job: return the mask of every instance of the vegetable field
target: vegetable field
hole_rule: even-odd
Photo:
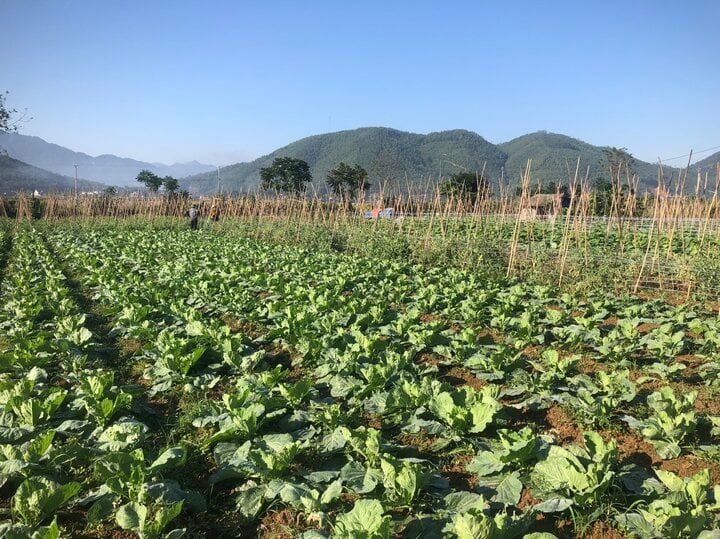
[[[720,537],[720,316],[704,308],[597,293],[573,296],[546,286],[488,277],[481,271],[413,265],[391,260],[311,251],[290,243],[272,245],[208,229],[195,232],[145,225],[84,228],[58,223],[36,227],[2,228],[0,241],[0,537],[123,537],[406,538]]]

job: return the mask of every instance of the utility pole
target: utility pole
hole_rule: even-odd
[[[217,166],[217,193],[218,195],[221,194],[221,183],[220,176],[220,166]]]
[[[74,189],[75,197],[77,200],[78,192],[77,182],[78,180],[78,164],[74,164],[75,170],[75,176]]]

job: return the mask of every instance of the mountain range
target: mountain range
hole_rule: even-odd
[[[269,166],[276,157],[286,156],[302,159],[309,164],[315,188],[322,192],[326,190],[325,178],[328,171],[340,162],[362,165],[367,171],[373,189],[382,186],[404,190],[408,188],[422,190],[445,177],[464,170],[482,172],[492,184],[497,185],[501,182],[517,185],[528,162],[532,159],[531,170],[532,183],[567,183],[574,177],[577,160],[580,159],[579,179],[583,180],[587,172],[590,181],[607,176],[608,162],[604,152],[608,147],[595,146],[569,136],[542,131],[521,136],[505,143],[493,144],[474,132],[463,130],[444,131],[422,135],[381,127],[370,127],[313,136],[299,140],[248,163],[240,163],[220,168],[223,192],[241,192],[257,188],[260,168]],[[195,175],[181,180],[182,187],[195,194],[211,194],[217,190],[217,176],[214,172]],[[633,168],[638,177],[641,190],[647,190],[657,185],[658,165],[634,159]],[[720,159],[719,152],[698,163],[708,170]],[[664,167],[665,178],[672,179],[682,173],[680,168]]]
[[[368,127],[306,137],[250,162],[233,164],[220,169],[222,189],[226,193],[240,193],[258,188],[260,168],[270,165],[276,157],[286,156],[302,159],[309,163],[315,189],[326,192],[326,173],[340,162],[362,165],[368,172],[372,190],[381,186],[403,190],[424,191],[440,179],[462,171],[482,172],[492,184],[497,185],[502,181],[516,186],[528,162],[532,159],[531,174],[533,183],[567,183],[574,175],[577,160],[580,159],[579,178],[584,178],[587,171],[589,180],[607,176],[608,164],[604,151],[609,147],[596,146],[568,136],[542,131],[525,135],[500,144],[493,144],[476,133],[464,129],[422,134],[416,134],[383,127]],[[13,133],[0,133],[0,152],[4,149],[12,160],[0,160],[0,169],[13,170],[14,185],[22,185],[19,179],[36,177],[42,181],[24,184],[24,189],[52,190],[53,181],[61,191],[74,175],[76,163],[79,177],[109,184],[137,188],[136,176],[141,169],[149,169],[161,176],[170,175],[180,179],[180,186],[195,195],[214,194],[217,189],[217,172],[215,167],[196,162],[171,165],[144,162],[112,155],[91,156],[47,142],[40,138]],[[657,184],[658,168],[656,164],[635,160],[633,166],[642,190],[653,188]],[[692,165],[691,180],[697,171],[709,172],[714,181],[716,163],[720,160],[720,151]],[[14,190],[6,181],[10,176],[0,170],[0,193]],[[665,178],[677,178],[682,168],[664,167]]]
[[[160,163],[150,163],[108,154],[93,157],[81,152],[77,152],[55,144],[47,142],[41,138],[14,133],[0,133],[0,150],[4,150],[10,157],[54,173],[74,178],[76,163],[78,167],[78,177],[107,184],[137,188],[136,176],[142,169],[148,169],[161,176],[171,176],[179,178],[212,170],[217,170],[215,166],[200,163],[196,161],[167,165]]]
[[[19,191],[38,191],[42,193],[53,192],[74,192],[75,179],[38,168],[8,156],[0,154],[0,194],[4,196],[13,195]],[[78,191],[98,191],[108,187],[101,183],[78,179]]]

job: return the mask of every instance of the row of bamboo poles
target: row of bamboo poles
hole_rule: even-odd
[[[219,209],[223,226],[233,222],[265,226],[271,223],[289,240],[298,239],[301,227],[315,226],[333,231],[342,229],[348,236],[368,234],[368,228],[381,230],[383,234],[396,234],[429,249],[447,242],[465,243],[468,249],[478,244],[497,243],[498,237],[503,238],[507,276],[520,275],[533,258],[535,248],[543,244],[548,230],[560,238],[553,256],[560,286],[568,279],[568,268],[581,262],[590,268],[594,262],[591,236],[601,229],[616,242],[615,257],[630,260],[633,270],[627,276],[635,293],[645,286],[681,288],[689,295],[696,283],[684,268],[678,269],[676,251],[689,236],[704,249],[720,249],[720,205],[717,194],[720,187],[720,162],[713,178],[707,173],[690,179],[687,172],[670,183],[659,166],[657,189],[639,194],[637,177],[631,174],[629,165],[612,170],[611,191],[605,194],[605,216],[597,216],[599,194],[590,190],[589,167],[583,170],[578,159],[564,193],[558,192],[547,215],[538,217],[533,201],[540,188],[532,183],[532,162],[527,162],[518,187],[501,183],[498,197],[473,197],[444,195],[436,182],[418,194],[417,185],[402,192],[396,189],[361,195],[353,203],[313,192],[293,196],[259,191],[236,197],[213,197],[194,199],[178,197],[50,196],[37,198],[21,194],[9,204],[0,198],[0,217],[12,214],[20,221],[36,218],[49,221],[70,219],[89,223],[98,218],[160,220],[185,217],[191,205],[196,205],[202,217],[207,217],[213,204]],[[396,219],[366,221],[364,213],[375,207],[393,207]],[[644,237],[645,250],[629,252],[640,235]],[[657,282],[647,282],[651,274]]]

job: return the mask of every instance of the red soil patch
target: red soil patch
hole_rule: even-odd
[[[521,496],[520,500],[517,505],[518,509],[524,510],[537,504],[543,501],[535,498],[529,488],[525,487],[524,486]]]
[[[574,443],[582,443],[583,437],[583,430],[579,428],[575,422],[563,409],[558,406],[553,406],[547,410],[546,417],[546,421],[551,426],[550,430],[556,437],[561,444]]]
[[[365,412],[363,415],[363,423],[368,427],[373,428],[377,430],[382,430],[383,426],[382,424],[382,420],[381,416]]]
[[[686,380],[690,380],[694,378],[697,380],[699,368],[707,362],[706,358],[694,355],[682,355],[675,358],[674,363],[679,363],[685,365],[686,367],[679,375]]]
[[[466,385],[476,390],[478,390],[487,385],[487,381],[479,379],[471,372],[464,368],[455,366],[449,369],[447,373],[442,376],[444,379],[454,387]]]
[[[478,332],[478,341],[488,344],[494,344],[503,342],[504,340],[503,336],[490,329],[485,328]]]
[[[437,366],[443,363],[448,360],[437,354],[429,352],[424,352],[419,354],[415,358],[415,362],[421,365]]]
[[[437,443],[438,438],[428,435],[425,431],[421,430],[420,432],[415,434],[406,432],[400,432],[394,439],[400,444],[417,448],[422,453],[432,453],[434,444]]]
[[[650,468],[662,462],[662,460],[657,453],[652,445],[632,430],[627,430],[619,433],[604,430],[599,432],[605,442],[615,440],[618,446],[620,461],[629,461],[646,468]]]
[[[467,472],[466,467],[472,458],[470,455],[457,455],[450,464],[446,466],[440,471],[440,475],[449,482],[452,489],[457,490],[472,491],[477,484],[478,480],[477,475]]]
[[[676,459],[667,460],[662,462],[659,469],[672,472],[682,477],[691,477],[707,468],[709,471],[711,483],[712,485],[720,483],[720,466],[714,463],[701,459],[697,457],[688,455],[689,456],[682,456]]]
[[[283,509],[278,511],[270,512],[263,517],[258,528],[258,537],[261,539],[292,539],[300,532],[313,527],[306,519],[305,515],[287,509]]]
[[[610,316],[603,321],[601,325],[604,326],[616,326],[618,322],[618,317],[616,316]]]
[[[609,369],[607,365],[596,361],[590,358],[582,357],[576,364],[576,368],[580,373],[587,374],[592,374],[601,371],[607,372]]]
[[[339,497],[341,501],[345,504],[349,505],[353,505],[357,500],[361,498],[359,495],[352,493],[346,492],[342,492]]]
[[[639,333],[643,334],[648,333],[653,330],[659,327],[660,327],[660,325],[655,323],[642,323],[637,328]]]
[[[263,328],[258,324],[253,322],[241,320],[231,314],[225,313],[220,318],[223,323],[230,329],[231,333],[241,333],[253,339],[259,337],[263,334]]]
[[[717,395],[712,395],[704,388],[698,388],[698,396],[694,404],[696,411],[710,415],[720,415],[720,400]]]
[[[585,539],[624,539],[626,536],[611,525],[610,523],[602,521],[596,521],[591,526],[582,536]]]
[[[446,468],[441,471],[441,476],[447,480],[453,490],[460,491],[472,491],[477,483],[477,477],[462,469],[453,468]]]

